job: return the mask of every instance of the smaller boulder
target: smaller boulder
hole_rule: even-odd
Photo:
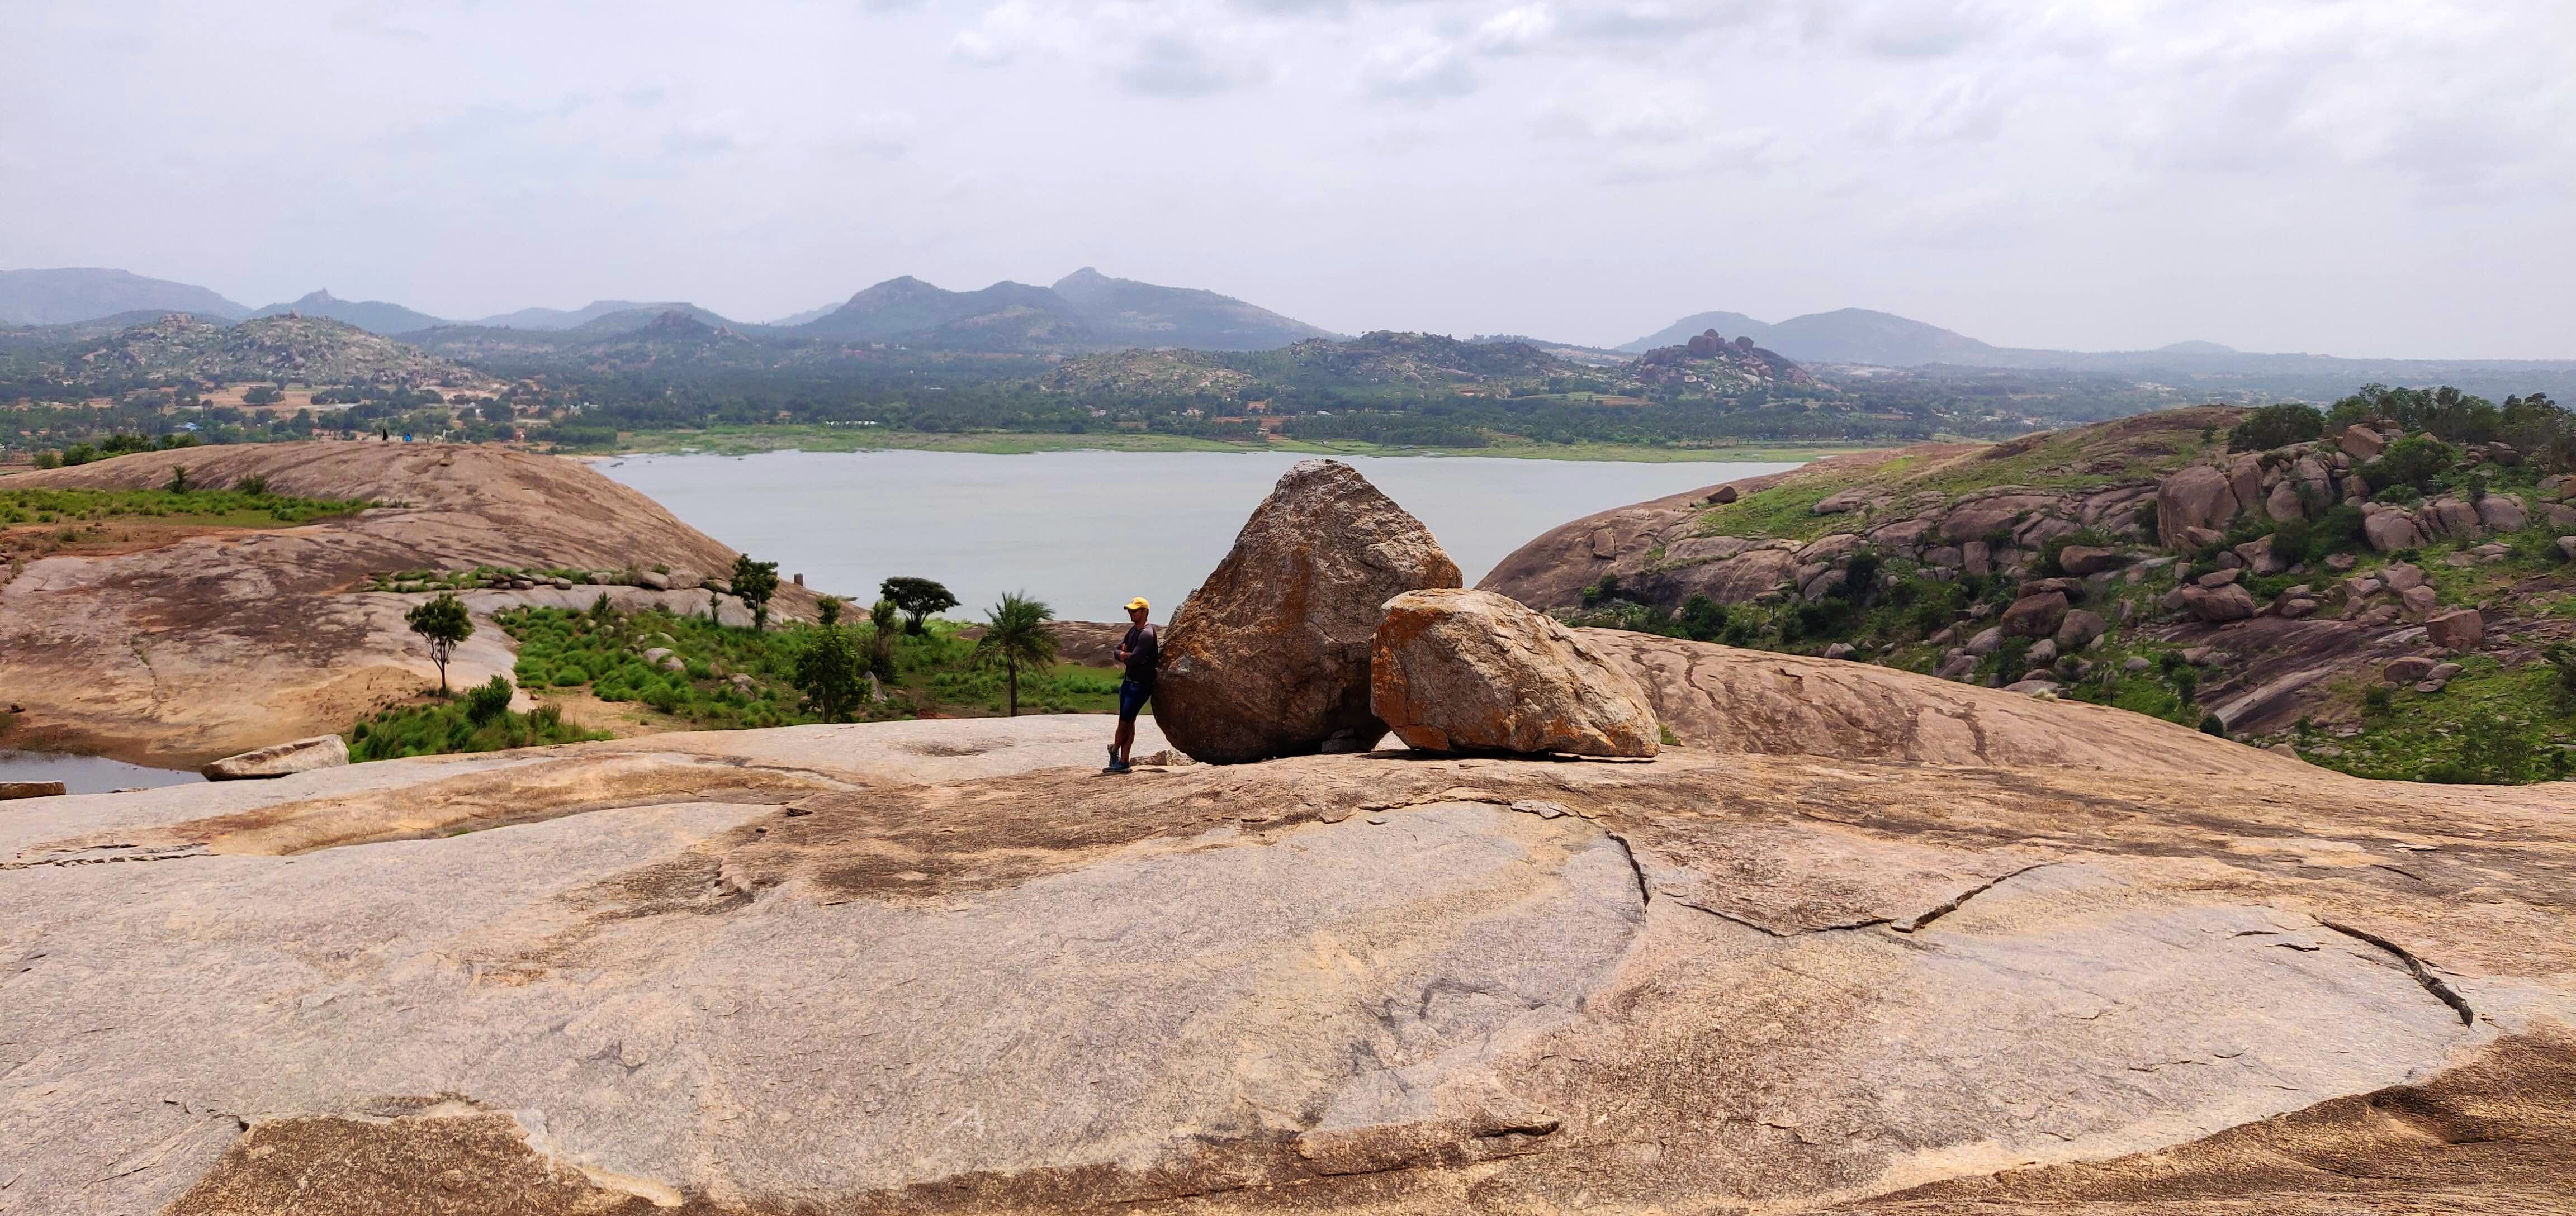
[[[2194,586],[2183,589],[2183,609],[2203,622],[2220,623],[2249,619],[2256,614],[2257,606],[2252,594],[2244,587],[2231,584],[2215,588]]]
[[[2214,588],[2236,583],[2242,574],[2242,569],[2230,568],[2204,575],[2196,580],[2198,586],[2205,588]]]
[[[2059,550],[2058,565],[2070,575],[2087,576],[2115,570],[2131,562],[2131,555],[2111,548],[2077,545],[2070,544]]]
[[[351,761],[346,742],[335,734],[305,738],[258,749],[217,760],[199,770],[209,781],[276,778],[323,768],[349,765]]]
[[[6,801],[65,795],[67,791],[64,781],[55,780],[31,781],[0,781],[0,801]]]
[[[2336,553],[2324,558],[2324,564],[2328,569],[2338,572],[2348,572],[2357,565],[2357,558],[2347,553]]]
[[[671,589],[672,584],[669,575],[654,571],[643,571],[636,575],[636,585],[656,591],[666,591]]]
[[[1974,658],[1981,658],[1994,654],[1999,648],[2004,635],[2001,626],[1992,626],[1980,631],[1971,637],[1964,648],[1967,654]]]
[[[2557,537],[2556,546],[2565,560],[2576,561],[2576,535]]]
[[[2529,524],[2529,516],[2519,501],[2509,495],[2499,494],[2488,494],[2476,502],[2475,508],[2480,522],[2488,529],[2494,531],[2517,531]]]
[[[1502,595],[1463,588],[1408,591],[1385,602],[1385,616],[1373,639],[1370,666],[1370,710],[1410,746],[1425,751],[1490,751],[1650,758],[1658,751],[1661,729],[1646,693],[1631,676],[1592,650],[1562,625]]]
[[[1848,643],[1837,642],[1828,646],[1823,653],[1822,657],[1832,660],[1840,660],[1849,659],[1855,652],[1855,648]]]
[[[2432,667],[2425,677],[2429,680],[2447,682],[2455,678],[2463,672],[2465,666],[2456,662],[2443,662]]]
[[[2315,613],[2319,606],[2318,601],[2312,598],[2302,597],[2285,597],[2276,606],[2277,614],[2286,619],[2302,619]]]
[[[2154,665],[2151,661],[2141,656],[2133,656],[2124,660],[2121,665],[2123,671],[2131,673],[2138,673],[2152,669]]]
[[[2418,616],[2428,614],[2438,606],[2438,595],[2432,587],[2420,584],[2409,588],[2400,593],[2401,607],[2406,614]]]
[[[2385,450],[2388,442],[2373,429],[2361,424],[2353,424],[2338,438],[2338,445],[2344,453],[2356,460],[2372,460],[2378,458]]]
[[[2029,638],[2044,638],[2053,635],[2068,613],[2069,607],[2067,596],[2061,590],[2020,597],[2005,611],[2000,627],[2005,635]]]
[[[2059,648],[2053,639],[2041,639],[2028,649],[2026,657],[2029,662],[2044,665],[2054,662],[2059,654]]]
[[[2412,516],[2401,510],[2390,509],[2367,514],[2364,519],[2365,538],[2374,551],[2384,553],[2421,547],[2424,542],[2423,531]]]
[[[2428,678],[2436,665],[2433,659],[2421,656],[2407,656],[2389,662],[2382,670],[2383,679],[2391,683],[2407,684]]]
[[[2427,577],[2421,568],[2409,563],[2398,562],[2390,564],[2381,571],[2381,576],[2387,587],[2401,592],[2424,584]]]
[[[1720,487],[1706,498],[1706,502],[1711,505],[1723,505],[1735,502],[1739,496],[1738,492],[1732,484]]]
[[[1935,672],[1937,677],[1945,680],[1958,681],[1966,680],[1974,672],[1977,662],[1976,656],[1962,653],[1946,659]]]
[[[2457,651],[2466,651],[2476,648],[2484,639],[2484,626],[2482,614],[2477,609],[2457,609],[2430,616],[2425,623],[2428,638],[2435,644]]]
[[[2054,636],[2058,649],[2070,653],[2088,645],[2108,631],[2108,620],[2100,614],[2087,610],[2071,610],[2066,614]]]

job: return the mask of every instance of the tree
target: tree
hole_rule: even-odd
[[[743,600],[752,613],[756,632],[765,630],[768,613],[768,603],[778,588],[777,562],[756,562],[746,554],[737,557],[730,580],[731,591]]]
[[[405,619],[412,631],[428,640],[433,660],[440,672],[440,695],[448,696],[447,666],[454,649],[473,634],[474,628],[466,608],[452,593],[442,593],[435,598],[416,606],[406,613]]]
[[[827,628],[835,626],[841,615],[843,603],[837,596],[825,595],[818,598],[818,623]]]
[[[245,405],[258,406],[277,404],[283,400],[282,392],[276,386],[262,385],[249,388],[244,392],[242,400]]]
[[[870,609],[870,619],[873,630],[870,669],[882,682],[891,682],[895,679],[894,650],[898,628],[898,608],[892,600],[880,598]]]
[[[796,653],[792,681],[803,694],[808,710],[828,721],[842,721],[864,696],[859,652],[849,631],[828,622],[814,630],[811,639]]]
[[[959,601],[943,584],[926,578],[898,576],[885,579],[880,587],[882,597],[893,602],[906,616],[904,632],[915,635],[922,634],[927,617],[958,605]]]
[[[2229,433],[2230,451],[2264,451],[2318,438],[2324,429],[2324,417],[2313,407],[2298,403],[2283,403],[2260,408],[2238,423]]]
[[[1024,593],[1006,594],[988,613],[987,631],[973,650],[980,663],[1002,665],[1006,671],[1009,715],[1017,716],[1019,671],[1024,666],[1042,666],[1054,662],[1058,652],[1056,639],[1045,623],[1053,619],[1052,609],[1044,603],[1027,597]]]

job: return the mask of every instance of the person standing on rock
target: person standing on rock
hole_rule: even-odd
[[[1136,730],[1136,716],[1152,697],[1159,651],[1158,629],[1149,621],[1150,605],[1144,597],[1135,597],[1126,606],[1132,625],[1112,657],[1123,664],[1126,672],[1119,686],[1119,721],[1113,743],[1109,745],[1109,763],[1103,772],[1120,773],[1132,772],[1130,755]]]

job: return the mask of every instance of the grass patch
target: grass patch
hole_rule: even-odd
[[[357,723],[347,735],[353,761],[361,762],[423,755],[484,752],[609,738],[565,723],[555,708],[544,705],[524,715],[507,709],[512,691],[506,680],[496,676],[491,684],[469,690],[462,696],[430,703],[393,707]]]
[[[2358,776],[2379,779],[2489,784],[2521,784],[2576,776],[2576,697],[2569,694],[2556,667],[2544,660],[2505,669],[2493,657],[2477,655],[2462,658],[2463,671],[2439,693],[2420,693],[2403,686],[2386,695],[2386,709],[2372,708],[2359,685],[2340,687],[2335,695],[2351,707],[2364,729],[2357,737],[2339,738],[2311,731],[2292,740],[2309,762]]]
[[[807,623],[758,633],[656,608],[633,613],[527,608],[497,613],[493,620],[519,642],[518,680],[527,689],[587,690],[603,702],[637,703],[699,729],[756,728],[818,722],[793,683],[796,658],[817,639],[821,626]],[[933,618],[919,635],[896,633],[892,639],[892,679],[880,682],[881,699],[864,701],[850,717],[864,722],[921,716],[984,716],[1005,712],[1004,673],[978,664],[958,624]],[[1106,713],[1115,710],[1118,673],[1064,663],[1048,670],[1021,672],[1020,701],[1022,712]],[[861,653],[873,652],[874,630],[862,622],[838,627],[854,634]]]
[[[222,526],[255,527],[287,526],[360,511],[380,504],[370,500],[315,499],[240,490],[141,490],[62,488],[0,489],[0,525],[148,518]]]

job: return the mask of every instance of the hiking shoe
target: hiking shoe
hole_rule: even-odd
[[[1114,761],[1101,771],[1105,774],[1126,774],[1134,772],[1132,766],[1128,764]]]

